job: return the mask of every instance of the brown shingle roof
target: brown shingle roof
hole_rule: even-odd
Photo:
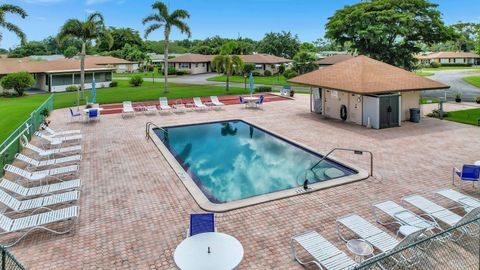
[[[25,71],[32,73],[50,73],[64,71],[80,71],[80,61],[71,59],[63,59],[47,61],[33,61],[24,58],[22,59],[6,58],[8,59],[0,59],[0,74],[9,74],[14,72]],[[85,63],[85,70],[111,70],[111,69],[100,66],[90,63]]]
[[[437,53],[432,53],[428,55],[422,55],[415,57],[418,59],[431,59],[450,58],[480,58],[480,56],[474,53],[468,52],[435,52]]]
[[[349,54],[345,54],[343,55],[336,55],[328,57],[325,58],[317,61],[315,63],[319,65],[333,65],[341,62],[347,60],[354,58],[355,57]]]
[[[442,89],[450,88],[449,86],[427,78],[419,76],[400,68],[363,56],[359,56],[352,59],[341,62],[337,64],[290,79],[289,82],[302,84],[331,89],[344,91],[361,94],[375,94],[392,92],[407,91]]]
[[[291,60],[284,58],[266,54],[254,54],[252,55],[240,55],[243,61],[247,63],[268,64],[275,64],[286,63],[291,62]],[[175,63],[194,63],[207,62],[211,62],[215,56],[215,55],[188,54],[187,54],[171,59],[170,62]]]
[[[176,63],[194,63],[211,62],[214,57],[214,55],[210,55],[192,54],[187,54],[169,60],[169,62]]]
[[[263,54],[255,54],[251,55],[240,55],[240,56],[244,62],[248,63],[267,64],[276,64],[287,63],[292,62],[292,60],[281,57],[273,56],[275,55]]]
[[[85,60],[86,60],[86,63],[100,65],[108,65],[127,64],[133,64],[137,62],[133,62],[118,58],[110,56],[87,56]]]

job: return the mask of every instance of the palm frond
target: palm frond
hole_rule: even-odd
[[[151,14],[143,19],[142,22],[144,25],[149,22],[163,23],[165,22],[165,18],[162,17],[157,14]]]
[[[187,35],[190,39],[191,35],[191,32],[189,26],[185,23],[177,19],[176,19],[171,22],[171,25],[176,27],[180,30],[182,34],[187,34]]]
[[[152,6],[153,9],[157,9],[158,10],[160,15],[164,18],[168,18],[169,17],[168,8],[163,2],[157,1],[159,2],[155,2]]]
[[[4,5],[0,5],[0,14],[5,13],[17,14],[23,18],[26,18],[28,15],[25,10],[18,6],[9,4],[2,4]]]
[[[90,21],[93,22],[98,25],[99,24],[103,25],[104,23],[104,19],[103,15],[99,12],[94,12],[89,14],[86,21]]]
[[[188,11],[181,9],[177,10],[176,10],[169,16],[172,20],[179,19],[185,19],[190,18],[190,15]]]
[[[113,42],[114,42],[113,38],[110,32],[106,29],[105,29],[99,33],[96,40],[97,40],[97,43],[106,44],[109,49],[113,46]]]
[[[16,25],[8,22],[3,22],[5,23],[0,24],[2,26],[7,29],[7,30],[16,34],[20,39],[22,44],[25,44],[26,42],[26,36],[24,32]]]
[[[154,24],[149,25],[145,31],[144,37],[146,38],[150,35],[149,34],[159,29],[165,25],[158,23]]]
[[[57,35],[57,40],[59,43],[63,42],[66,38],[72,37],[76,38],[83,39],[84,35],[84,26],[82,22],[76,19],[70,19],[62,26],[58,34]]]

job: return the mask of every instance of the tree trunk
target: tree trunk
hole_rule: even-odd
[[[84,100],[85,90],[85,85],[84,87],[85,79],[85,65],[86,47],[86,42],[82,42],[82,48],[80,56],[80,83],[81,99]]]
[[[227,73],[226,88],[226,92],[229,92],[229,78],[231,76]]]
[[[164,82],[165,82],[164,89],[165,89],[164,92],[165,94],[168,93],[168,68],[169,70],[168,61],[168,56],[169,38],[169,34],[166,30],[165,35],[165,41],[164,60],[164,77],[165,75]]]

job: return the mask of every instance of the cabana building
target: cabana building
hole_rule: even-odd
[[[428,90],[449,89],[449,86],[427,78],[416,75],[408,71],[364,56],[359,56],[325,68],[293,78],[289,82],[312,86],[310,110],[315,113],[321,114],[326,117],[345,121],[377,129],[395,127],[400,126],[402,121],[410,119],[410,108],[420,108],[420,91]]]

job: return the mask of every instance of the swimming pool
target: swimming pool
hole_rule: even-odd
[[[210,204],[224,205],[257,197],[276,193],[302,186],[307,176],[310,185],[358,175],[359,171],[328,158],[313,169],[309,170],[322,159],[322,155],[317,153],[256,126],[241,120],[224,121],[178,126],[164,127],[165,131],[157,128],[153,130],[159,139],[183,170],[182,179],[191,179],[197,187],[201,192]]]

